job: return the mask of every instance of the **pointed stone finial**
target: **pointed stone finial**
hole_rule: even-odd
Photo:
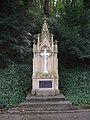
[[[40,34],[38,34],[38,42],[37,46],[38,52],[40,48],[39,49],[40,45],[39,47],[40,43]]]
[[[33,43],[33,52],[36,52],[36,47],[35,42],[36,42],[34,38]]]
[[[43,19],[44,21],[42,29],[42,34],[44,35],[45,33],[45,36],[48,32],[49,33],[47,21],[48,20],[45,14],[45,17]]]
[[[51,34],[51,40],[53,44],[53,36],[55,35]]]
[[[46,16],[45,14],[43,20],[47,21],[48,19]]]
[[[57,42],[59,41],[55,40],[55,50],[57,51],[58,50],[57,46]]]
[[[55,41],[56,46],[58,41],[56,40],[55,40]]]
[[[35,42],[35,38],[33,41],[33,45],[34,45],[36,41]]]
[[[40,34],[38,34],[38,44],[40,41]]]

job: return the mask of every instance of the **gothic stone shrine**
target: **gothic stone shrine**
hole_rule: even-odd
[[[57,56],[58,50],[57,45],[57,41],[54,41],[53,38],[53,34],[50,34],[48,28],[47,20],[48,19],[44,18],[44,22],[42,28],[41,34],[38,34],[37,43],[34,41],[33,46],[33,67],[32,84],[32,95],[42,96],[42,95],[46,96],[51,95],[55,95],[59,94],[58,81],[58,60]]]

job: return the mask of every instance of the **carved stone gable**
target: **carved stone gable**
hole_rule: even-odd
[[[47,37],[45,37],[41,43],[40,48],[41,49],[45,47],[45,46],[49,48],[50,49],[51,49],[50,44]]]

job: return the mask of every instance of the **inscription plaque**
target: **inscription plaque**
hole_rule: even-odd
[[[52,88],[52,81],[39,81],[39,88]]]

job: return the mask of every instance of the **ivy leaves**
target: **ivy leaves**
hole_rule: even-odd
[[[60,78],[61,88],[62,92],[66,95],[67,99],[69,99],[73,104],[78,105],[86,104],[90,104],[90,70],[89,66],[88,69],[86,69],[82,67],[83,68],[71,69],[72,70],[68,69],[70,70],[67,69],[61,70],[60,74]]]

